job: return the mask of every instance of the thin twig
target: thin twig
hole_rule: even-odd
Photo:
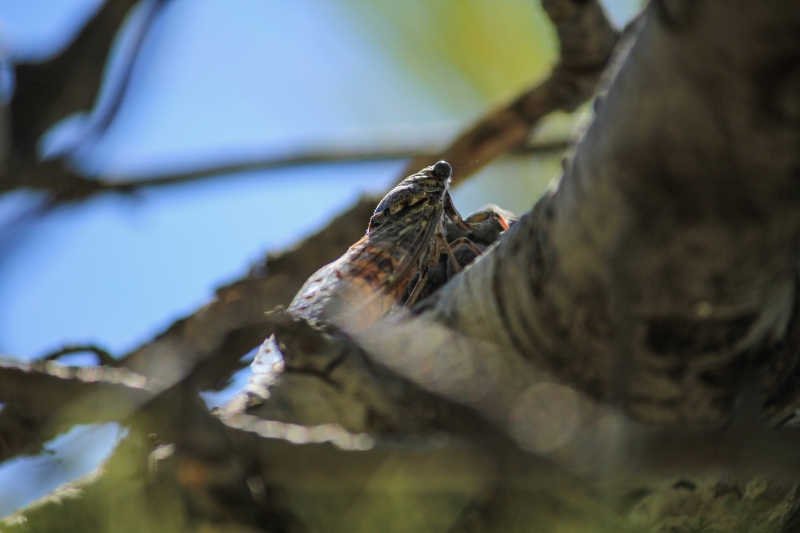
[[[135,31],[136,31],[132,44],[126,52],[125,58],[121,60],[124,64],[124,68],[118,79],[113,82],[114,86],[107,105],[96,108],[96,113],[91,118],[88,127],[76,144],[69,150],[73,156],[83,147],[105,133],[116,116],[129,89],[133,71],[140,54],[143,43],[155,19],[165,5],[167,0],[151,0],[150,5],[143,8],[147,10]]]
[[[231,162],[203,168],[185,170],[169,174],[139,178],[104,178],[97,180],[102,191],[111,192],[116,191],[127,192],[142,188],[183,183],[255,171],[271,170],[288,167],[328,163],[397,160],[413,157],[434,157],[437,152],[427,147],[412,149],[408,147],[393,149],[335,151],[337,150],[307,150],[286,156],[257,158],[247,161]],[[535,155],[563,151],[570,145],[568,139],[532,144],[514,151],[514,155]]]
[[[57,351],[47,354],[39,359],[43,361],[54,361],[65,355],[88,352],[94,354],[97,358],[98,364],[113,367],[118,366],[119,361],[112,356],[110,352],[95,345],[90,344],[88,345],[67,345]]]
[[[43,443],[77,424],[100,423],[123,420],[164,388],[163,384],[123,368],[95,367],[68,367],[52,363],[33,362],[26,364],[13,361],[0,360],[0,401],[5,404],[0,413],[0,462],[20,454],[31,454],[40,452]]]
[[[95,100],[99,90],[108,53],[118,29],[124,22],[131,8],[136,4],[136,0],[109,0],[102,6],[68,47],[55,57],[44,62],[16,64],[15,69],[15,91],[9,106],[10,119],[11,148],[14,156],[23,158],[26,162],[35,158],[38,140],[52,125],[72,113],[89,109]],[[19,185],[30,185],[24,182]]]

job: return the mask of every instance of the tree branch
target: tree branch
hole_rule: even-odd
[[[98,192],[128,192],[143,188],[192,182],[212,178],[225,177],[229,175],[262,170],[269,170],[296,166],[328,163],[396,160],[414,157],[435,158],[437,153],[428,146],[419,146],[415,148],[400,146],[396,148],[388,147],[378,149],[344,150],[307,149],[296,154],[239,161],[146,177],[105,177],[97,180]],[[549,142],[533,143],[513,151],[512,155],[525,156],[552,153],[565,150],[569,145],[568,139]]]
[[[41,445],[74,425],[123,420],[153,395],[158,388],[157,383],[148,383],[146,379],[127,370],[104,367],[69,368],[55,363],[25,365],[6,361],[0,368],[0,402],[5,404],[0,413],[0,462],[19,454],[33,454],[41,452]]]
[[[119,79],[115,80],[108,102],[102,109],[98,109],[92,117],[91,125],[80,141],[81,145],[105,133],[108,128],[114,120],[129,90],[132,74],[145,39],[151,27],[168,0],[149,0],[150,3],[134,35],[133,42],[127,52],[126,57],[122,59],[123,66]]]
[[[39,359],[45,361],[53,361],[57,360],[63,356],[76,353],[93,353],[97,359],[97,364],[101,365],[116,366],[117,360],[106,350],[95,345],[67,345],[58,350],[47,354]]]
[[[52,125],[72,113],[89,109],[95,100],[100,86],[101,77],[112,42],[129,11],[136,4],[135,0],[110,0],[103,5],[71,44],[55,58],[39,63],[23,63],[15,66],[16,88],[10,104],[11,138],[11,151],[15,160],[11,162],[11,176],[15,167],[35,161],[37,141]]]

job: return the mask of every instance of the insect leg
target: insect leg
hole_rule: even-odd
[[[490,222],[496,218],[505,231],[509,229],[509,224],[502,215],[491,210],[482,210],[484,211],[479,211],[468,216],[464,221],[466,225],[472,229],[476,228]]]
[[[463,218],[457,210],[448,191],[446,191],[443,200],[445,213],[456,226],[466,231],[471,231],[471,228],[465,223]]]
[[[460,272],[461,267],[454,254],[451,245],[447,243],[443,235],[437,234],[436,237],[437,242],[443,247],[448,257],[456,272]]]
[[[422,273],[414,287],[405,304],[404,307],[409,307],[413,305],[416,301],[425,285],[427,281],[427,267],[424,273]]]
[[[449,248],[451,249],[451,253],[464,246],[470,247],[476,254],[476,255],[480,255],[482,252],[471,240],[465,237],[461,237],[449,243]]]
[[[444,209],[447,215],[454,224],[461,229],[467,231],[471,231],[487,223],[490,223],[493,219],[497,219],[505,231],[509,229],[509,224],[502,215],[491,210],[485,210],[474,213],[464,219],[456,209],[449,192],[446,192],[444,199]]]

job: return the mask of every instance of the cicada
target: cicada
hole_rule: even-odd
[[[471,236],[486,244],[493,242],[500,230],[508,230],[509,224],[496,207],[481,211],[463,219],[455,207],[449,193],[452,169],[447,162],[441,161],[403,180],[383,198],[370,219],[366,234],[339,259],[321,268],[307,280],[289,306],[288,315],[276,313],[281,319],[292,318],[291,324],[303,328],[313,325],[314,335],[324,338],[320,331],[333,326],[353,331],[368,327],[396,307],[412,305],[428,289],[429,274],[433,285],[440,285],[452,270],[457,272],[461,268],[455,254],[472,257],[482,252],[467,236]],[[328,372],[338,362],[339,351],[313,347],[316,343],[303,343],[302,348],[292,348],[292,339],[297,339],[296,333],[286,330],[280,333],[276,325],[276,332],[263,343],[252,364],[253,373],[246,394],[242,397],[251,413],[256,413],[264,398],[269,397],[268,388],[288,368],[299,370],[313,368],[317,371]],[[463,231],[465,235],[448,243],[445,238],[445,224],[449,218],[451,232]],[[314,364],[293,355],[307,350],[315,351]],[[447,265],[438,263],[442,254],[447,256]],[[268,408],[266,417],[276,416]],[[268,405],[283,405],[280,401]],[[334,346],[322,342],[320,346]],[[466,246],[472,250],[458,249]]]
[[[501,215],[488,211],[478,212],[464,220],[456,209],[449,192],[452,168],[446,161],[440,161],[406,178],[387,194],[378,205],[370,220],[366,234],[336,261],[321,268],[305,283],[293,300],[288,310],[292,316],[316,324],[333,323],[352,329],[360,329],[368,326],[382,317],[400,301],[413,278],[417,280],[404,303],[407,307],[415,302],[426,283],[428,269],[436,266],[442,252],[446,253],[456,272],[461,268],[452,251],[461,246],[470,246],[478,255],[481,251],[465,237],[449,243],[445,240],[445,222],[448,217],[456,226],[468,232],[496,218],[508,230],[508,225]]]

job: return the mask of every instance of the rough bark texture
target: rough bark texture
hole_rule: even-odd
[[[794,2],[773,2],[755,7],[746,2],[687,2],[691,22],[676,27],[656,4],[652,5],[637,39],[606,94],[557,187],[524,216],[495,249],[428,303],[422,319],[437,321],[468,336],[484,339],[521,354],[596,399],[617,402],[639,419],[660,424],[718,426],[730,418],[736,394],[747,377],[764,396],[773,414],[790,415],[784,394],[797,360],[794,342],[798,222],[795,195],[800,137],[797,121],[790,115],[792,95],[780,109],[774,94],[792,93],[800,7]]]

